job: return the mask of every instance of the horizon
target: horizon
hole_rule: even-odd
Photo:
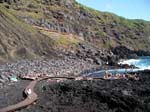
[[[118,0],[119,1],[115,0],[76,0],[77,2],[94,9],[102,12],[108,12],[113,13],[119,16],[121,16],[128,19],[141,19],[143,20],[150,21],[150,15],[148,11],[150,10],[150,1],[148,0],[132,0],[132,3],[131,0],[122,1]],[[134,3],[134,8],[133,6]]]

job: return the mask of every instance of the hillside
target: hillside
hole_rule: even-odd
[[[120,45],[124,45],[134,49],[149,49],[149,45],[150,41],[149,39],[150,33],[149,35],[150,29],[150,22],[147,22],[143,20],[129,20],[110,13],[100,12],[89,8],[82,5],[78,3],[74,0],[60,0],[62,1],[54,0],[17,0],[19,1],[13,0],[6,0],[10,2],[4,3],[5,7],[7,7],[12,14],[19,17],[29,23],[33,25],[41,26],[44,27],[61,32],[66,32],[76,34],[84,37],[85,40],[93,43],[98,47],[104,47],[108,48],[113,47]]]
[[[0,13],[1,11],[0,20],[1,24],[0,25],[1,29],[0,30],[1,41],[0,42],[0,54],[1,58],[13,58],[19,55],[24,51],[27,56],[37,55],[37,56],[45,54],[50,55],[53,48],[62,49],[66,48],[73,49],[82,41],[84,43],[88,43],[98,49],[103,49],[103,48],[107,49],[118,46],[125,46],[128,48],[135,50],[150,50],[149,42],[150,44],[150,22],[142,20],[129,20],[110,13],[100,12],[84,6],[78,3],[74,0],[60,0],[62,1],[56,0],[0,0]]]
[[[50,54],[50,53],[52,50],[53,41],[48,37],[45,36],[38,32],[31,26],[25,23],[14,16],[5,8],[1,5],[0,6],[0,61],[6,62],[8,59],[13,60],[20,58],[35,58],[39,56],[44,54],[46,55]]]

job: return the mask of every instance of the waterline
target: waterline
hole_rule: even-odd
[[[123,74],[134,72],[137,72],[142,71],[146,69],[150,69],[150,56],[146,57],[140,57],[137,59],[122,60],[117,64],[124,64],[133,65],[139,68],[132,68],[124,69],[126,68],[120,69],[116,69],[104,70],[100,70],[95,72],[91,72],[87,74],[83,75],[84,76],[94,76],[92,77],[97,76],[104,76],[106,72],[106,71],[110,73],[114,74],[118,73]]]
[[[150,56],[146,56],[148,57],[140,57],[137,59],[121,60],[118,64],[124,64],[133,65],[137,67],[141,70],[148,69],[150,69]]]
[[[131,72],[129,73],[133,72],[144,71],[141,69],[134,69],[128,68],[130,69],[114,69],[106,70],[102,70],[94,72],[89,73],[82,76],[95,76],[93,77],[97,76],[95,77],[100,76],[104,76],[106,72],[106,71],[113,74],[113,75],[117,73],[122,74],[128,73]]]

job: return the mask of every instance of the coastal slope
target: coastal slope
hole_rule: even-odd
[[[21,57],[30,58],[34,57],[43,56],[49,57],[54,55],[53,51],[57,52],[57,50],[69,54],[74,54],[82,58],[91,58],[88,54],[92,55],[92,61],[95,61],[100,64],[102,60],[106,62],[110,59],[105,57],[111,57],[110,49],[120,46],[124,46],[129,49],[134,50],[142,50],[147,51],[150,49],[149,45],[150,41],[150,22],[142,20],[130,20],[116,15],[111,13],[106,12],[102,12],[92,9],[81,4],[74,0],[62,0],[60,1],[54,0],[2,0],[0,2],[0,23],[1,21],[0,28],[1,26],[0,33],[0,60],[4,61],[9,59],[13,60],[17,59]],[[93,59],[93,56],[95,56],[98,54],[97,58]],[[104,49],[109,51],[103,53]],[[105,54],[104,59],[102,54]],[[100,58],[101,60],[96,60]],[[90,52],[86,52],[90,50]]]
[[[6,8],[2,5],[0,3],[0,59],[1,63],[2,61],[4,62],[8,60],[14,60],[20,58],[32,58],[40,56],[44,54],[48,55],[49,54],[51,53],[52,49],[53,41],[48,37],[40,33],[34,28],[28,24],[11,14],[11,12]]]
[[[5,2],[3,2],[5,7],[7,7],[10,12],[30,24],[33,25],[39,26],[50,29],[55,31],[75,34],[81,36],[86,41],[91,43],[97,47],[102,48],[104,48],[103,47],[108,49],[112,47],[120,46],[126,46],[129,48],[136,50],[149,50],[150,36],[150,23],[149,21],[139,20],[130,20],[116,15],[112,13],[105,12],[101,12],[90,8],[78,3],[77,1],[73,0],[63,0],[59,1],[55,0],[17,0],[19,1],[13,0],[8,0]]]

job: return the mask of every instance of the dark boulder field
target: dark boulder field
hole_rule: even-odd
[[[68,81],[57,83],[52,81],[47,83],[46,81],[39,82],[36,87],[35,90],[39,97],[36,103],[32,105],[17,112],[149,112],[150,110],[150,75],[147,73],[140,73],[139,75],[140,79],[139,81],[131,80],[105,80],[83,81]],[[17,100],[22,98],[17,97],[16,100]],[[13,102],[11,101],[7,99],[7,102]],[[9,96],[7,97],[11,97],[13,96]]]
[[[35,108],[39,112],[43,111],[44,112],[48,111],[49,112],[144,112],[149,112],[150,110],[150,75],[146,74],[144,74],[139,77],[142,78],[138,81],[126,80],[107,80],[85,81],[76,81],[72,82],[68,81],[63,83],[53,84],[48,84],[40,86],[37,86],[36,92],[37,90],[38,92],[40,97],[40,101],[34,106],[28,109],[26,109],[22,112],[34,111]]]

